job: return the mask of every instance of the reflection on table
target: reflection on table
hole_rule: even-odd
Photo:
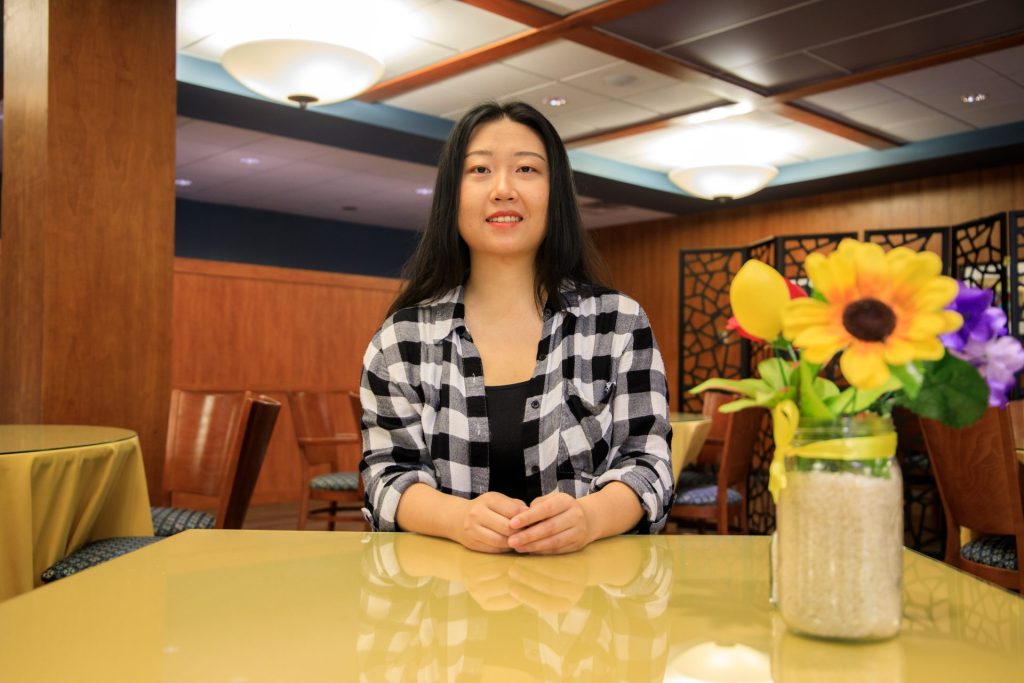
[[[678,480],[679,474],[686,466],[695,462],[710,430],[711,424],[711,418],[697,413],[670,413],[670,422],[673,431],[672,444],[672,464],[674,481]]]
[[[149,502],[139,440],[133,431],[108,427],[48,425],[0,425],[0,602],[39,586],[42,571],[91,540],[126,535],[153,535]]]
[[[705,536],[625,537],[600,541],[577,555],[558,557],[484,556],[445,541],[398,534],[192,530],[0,605],[0,680],[200,681],[539,680],[678,681],[683,680],[844,681],[1017,680],[1024,669],[1024,600],[909,550],[905,555],[905,610],[901,636],[883,643],[859,645],[810,640],[787,632],[768,604],[768,541],[765,537]]]

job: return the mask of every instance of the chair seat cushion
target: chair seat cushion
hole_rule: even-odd
[[[134,537],[118,537],[100,540],[89,543],[48,568],[41,575],[42,582],[47,583],[66,577],[151,544],[162,539],[157,536],[138,536]]]
[[[697,470],[691,470],[685,469],[680,472],[676,486],[677,491],[682,491],[687,489],[715,485],[717,477],[714,473]]]
[[[716,504],[718,488],[716,483],[715,485],[695,487],[683,490],[676,496],[675,503],[682,505],[711,505]],[[727,490],[727,501],[728,505],[732,505],[739,504],[742,500],[742,495],[737,491],[731,488]]]
[[[214,527],[215,519],[212,515],[204,512],[188,509],[168,507],[152,507],[151,513],[155,536],[165,537],[173,535],[189,529],[209,529]]]
[[[352,472],[335,472],[314,477],[310,482],[310,488],[321,490],[344,491],[354,491],[358,489],[359,481],[359,477],[358,473]]]
[[[961,556],[967,560],[992,567],[1014,571],[1019,568],[1014,536],[985,536],[963,545],[961,549]]]

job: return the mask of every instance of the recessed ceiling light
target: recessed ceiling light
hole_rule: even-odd
[[[546,105],[553,107],[560,107],[568,103],[567,102],[566,98],[558,96],[553,96],[547,98],[543,100]]]
[[[254,157],[250,157],[241,157],[239,160],[240,163],[251,166],[261,164],[261,159]]]
[[[428,196],[433,194],[432,188],[426,187],[420,187],[415,190],[415,194],[423,196]]]
[[[974,93],[970,94],[965,94],[960,97],[961,101],[966,104],[973,104],[985,101],[987,99],[987,95],[984,93]]]
[[[192,180],[185,178],[176,178],[174,182],[177,187],[188,187],[192,185]]]

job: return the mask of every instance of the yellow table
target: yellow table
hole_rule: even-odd
[[[40,575],[47,567],[91,540],[116,536],[153,534],[146,481],[138,438],[133,431],[109,427],[44,425],[0,425],[0,602],[40,585]]]
[[[692,413],[670,413],[669,419],[673,430],[672,447],[672,464],[674,481],[677,481],[680,473],[685,466],[696,461],[698,455],[706,439],[711,427],[711,418],[700,414]]]
[[[250,683],[288,681],[527,680],[668,681],[703,680],[784,681],[1013,681],[1024,671],[1024,600],[909,550],[905,554],[905,610],[901,636],[887,642],[863,645],[819,641],[789,634],[768,603],[768,538],[719,536],[620,537],[599,542],[579,553],[561,558],[478,554],[446,541],[407,534],[208,530],[188,531],[118,559],[0,604],[0,681],[164,682],[243,681]]]

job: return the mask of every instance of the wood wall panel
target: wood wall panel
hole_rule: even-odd
[[[823,195],[687,215],[631,226],[621,226],[593,231],[592,235],[609,268],[615,286],[638,300],[646,310],[666,362],[673,407],[677,402],[679,303],[679,250],[744,245],[772,236],[886,228],[946,226],[998,212],[1024,209],[1024,165],[1014,165],[857,189]]]
[[[297,450],[286,391],[309,389],[358,389],[363,353],[398,290],[400,280],[178,258],[174,268],[173,339],[171,382],[174,387],[188,389],[249,389],[270,395],[284,403],[254,495],[254,503],[297,501],[301,486]],[[338,406],[338,428],[348,432],[356,426],[347,406]]]

